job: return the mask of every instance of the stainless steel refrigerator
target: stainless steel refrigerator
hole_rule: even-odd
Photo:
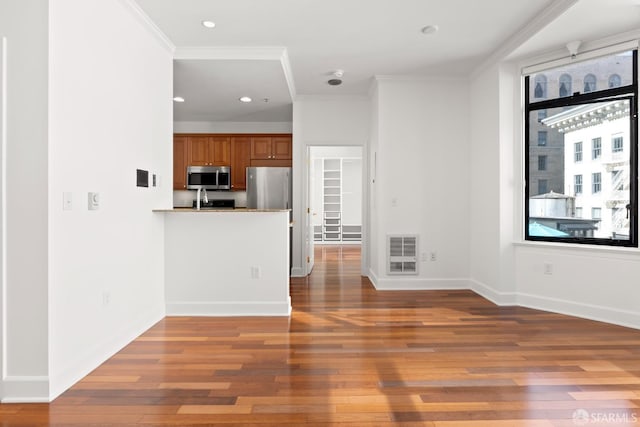
[[[247,208],[254,209],[292,209],[292,191],[291,168],[287,167],[247,167]]]
[[[292,179],[291,168],[285,167],[247,167],[247,208],[254,209],[292,209]],[[292,261],[292,230],[290,226],[289,231],[289,270],[290,272]],[[291,210],[288,217],[291,223],[293,216]]]

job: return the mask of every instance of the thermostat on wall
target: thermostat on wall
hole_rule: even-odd
[[[137,186],[140,187],[148,187],[149,185],[149,172],[146,170],[142,170],[138,169],[136,170],[137,178]]]

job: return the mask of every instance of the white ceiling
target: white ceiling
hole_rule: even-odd
[[[561,47],[575,39],[590,40],[640,27],[640,0],[346,0],[136,0],[142,9],[176,46],[177,57],[174,80],[175,93],[188,101],[175,107],[175,120],[183,121],[291,121],[291,98],[297,95],[366,95],[375,75],[417,75],[467,77],[492,54],[502,50],[504,54],[523,55]],[[256,59],[255,50],[276,48],[285,52],[284,56]],[[327,82],[335,69],[344,69],[343,85],[330,87]],[[439,32],[428,36],[421,33],[421,28],[431,24],[439,25]],[[216,48],[209,56],[200,52],[192,57],[190,48]],[[240,104],[236,99],[246,94],[255,99],[250,105]],[[206,29],[200,24],[204,19],[216,22],[216,29]],[[524,44],[513,45],[525,33]],[[226,55],[220,55],[219,49],[225,49]]]

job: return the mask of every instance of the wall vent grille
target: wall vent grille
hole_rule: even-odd
[[[388,257],[387,268],[388,275],[418,275],[418,235],[387,235],[387,253]]]

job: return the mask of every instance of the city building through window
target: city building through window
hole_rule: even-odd
[[[638,162],[637,121],[637,49],[580,61],[569,61],[564,65],[527,75],[524,80],[525,88],[525,190],[524,235],[526,240],[638,247],[638,225],[637,176]],[[530,225],[534,223],[556,230],[539,236]],[[583,92],[572,92],[573,81],[579,90]]]

